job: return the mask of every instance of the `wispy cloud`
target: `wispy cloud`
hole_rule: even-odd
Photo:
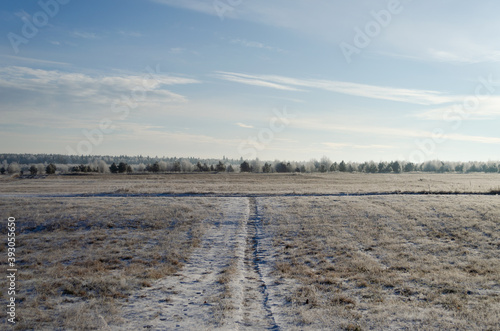
[[[110,111],[112,105],[119,101],[126,105],[135,104],[140,105],[141,111],[158,112],[165,109],[166,105],[182,104],[188,102],[187,97],[164,88],[168,86],[200,83],[195,79],[160,74],[153,76],[148,74],[140,75],[105,76],[93,76],[81,73],[36,69],[24,67],[5,67],[0,69],[0,98],[4,102],[0,112],[8,117],[3,117],[4,123],[22,123],[26,118],[39,119],[45,123],[44,118],[51,118],[48,114],[57,114],[62,118],[75,118],[80,123],[87,117],[94,120],[102,117],[103,111]]]
[[[322,144],[332,149],[394,149],[395,147],[396,146],[371,144],[365,145],[346,143],[340,143],[326,142]]]
[[[364,135],[370,135],[379,137],[390,136],[405,138],[435,138],[436,134],[433,132],[408,128],[401,128],[373,126],[354,126],[331,124],[324,120],[308,119],[301,119],[300,121],[296,120],[292,120],[292,124],[289,126],[300,128],[314,130],[321,130],[331,132],[345,132],[360,133]],[[492,137],[460,134],[445,134],[439,139],[446,139],[456,141],[474,142],[478,143],[493,144],[500,144],[500,138],[496,137]]]
[[[215,7],[213,1],[193,0],[185,0],[181,1],[175,0],[150,0],[150,1],[171,6],[195,11],[200,12],[211,15],[216,15]]]
[[[283,52],[283,50],[277,47],[270,46],[260,42],[253,41],[249,41],[244,39],[238,39],[240,38],[231,40],[231,43],[240,45],[245,47],[252,48],[266,49],[267,50],[279,52]]]
[[[496,118],[500,116],[500,96],[491,96],[486,99],[479,101],[477,108],[471,111],[464,108],[463,103],[458,103],[451,106],[435,108],[419,112],[411,116],[421,119],[440,121],[451,121],[458,118],[470,120],[480,120]],[[464,101],[465,97],[463,97]]]
[[[238,126],[244,128],[254,128],[254,126],[248,125],[241,123],[237,122],[239,123],[234,123]]]
[[[182,54],[185,50],[184,48],[178,47],[173,47],[175,48],[170,48],[169,53],[174,54]]]
[[[159,142],[169,141],[179,143],[201,145],[199,144],[207,145],[214,144],[224,146],[236,146],[237,142],[233,139],[229,138],[218,138],[218,137],[201,134],[197,134],[181,132],[173,132],[161,126],[145,125],[138,125],[134,123],[125,123],[120,126],[120,132],[115,137],[122,141],[134,140],[138,137],[146,141]]]
[[[288,0],[277,0],[273,1],[257,0],[252,1],[230,2],[224,11],[224,18],[237,19],[283,28],[287,28],[309,33],[311,35],[319,35],[327,37],[338,33],[336,27],[340,26],[338,22],[348,20],[343,13],[364,11],[359,8],[359,4],[352,4],[348,3],[340,5],[334,2],[322,0],[310,1],[303,1],[295,2],[292,6]],[[164,4],[170,6],[191,10],[214,16],[219,16],[221,10],[216,9],[217,2],[202,0],[149,0],[154,2]],[[373,5],[364,5],[364,9],[373,10]]]
[[[239,83],[292,91],[301,91],[298,87],[326,90],[332,92],[375,99],[379,99],[409,103],[413,104],[428,105],[450,103],[457,100],[457,96],[450,96],[440,92],[427,90],[407,89],[363,84],[348,82],[326,80],[308,79],[300,79],[283,76],[269,75],[253,75],[230,72],[217,72],[218,78]]]
[[[142,87],[153,90],[157,89],[160,90],[162,85],[178,85],[199,83],[200,81],[194,79],[175,76],[163,75],[159,74],[152,77],[147,74],[141,75],[113,76],[104,76],[94,77],[82,73],[64,72],[52,70],[35,69],[27,67],[12,66],[8,67],[0,68],[0,86],[37,91],[50,91],[55,94],[61,91],[71,91],[71,93],[78,95],[87,95],[86,91],[98,92],[104,88],[110,91],[122,92],[134,89],[138,87]]]
[[[33,64],[44,64],[53,65],[64,66],[68,66],[71,64],[64,62],[52,61],[48,60],[33,58],[16,56],[6,55],[0,55],[0,57],[6,58],[18,62]]]
[[[263,87],[271,88],[280,90],[297,91],[302,91],[294,87],[289,86],[272,82],[268,80],[259,78],[258,76],[254,76],[236,73],[226,72],[216,72],[216,77],[225,80],[244,84]]]
[[[456,50],[458,51],[450,50],[445,50],[429,49],[428,52],[430,58],[443,62],[465,64],[472,64],[486,62],[500,62],[500,51],[484,49],[484,47],[475,47],[471,49],[474,51],[464,50]],[[478,48],[483,49],[483,52],[477,52]]]
[[[394,20],[389,28],[384,30],[384,34],[377,39],[380,47],[374,46],[369,50],[376,52],[383,50],[394,56],[420,61],[445,62],[456,64],[488,62],[500,62],[499,50],[492,42],[500,25],[495,14],[498,8],[496,3],[481,7],[472,2],[462,2],[459,10],[450,14],[450,19],[442,19],[441,13],[447,9],[445,4],[436,5],[437,9],[431,12],[425,2],[401,1],[401,6],[405,9],[403,13],[404,20]],[[387,7],[387,1],[342,2],[321,0],[307,1],[297,1],[292,4],[286,0],[267,1],[263,0],[240,1],[236,6],[229,4],[224,14],[225,18],[242,20],[287,29],[335,44],[345,41],[352,41],[354,27],[367,24],[366,14]],[[149,0],[151,1],[215,16],[218,14],[213,1],[197,0]],[[461,12],[471,12],[468,16],[460,17]],[[424,19],[427,24],[420,24]]]
[[[78,31],[74,31],[70,34],[74,37],[86,39],[93,40],[102,38],[99,36],[95,33],[94,32]]]
[[[131,37],[138,38],[143,36],[144,35],[138,32],[132,31],[125,31],[121,30],[117,32],[124,37]]]

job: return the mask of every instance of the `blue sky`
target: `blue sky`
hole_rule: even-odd
[[[333,160],[367,161],[374,160],[499,160],[500,140],[498,129],[500,114],[500,46],[498,13],[500,2],[484,1],[480,5],[467,1],[401,1],[251,0],[63,0],[9,1],[0,4],[0,126],[1,152],[215,157],[305,160],[326,156]]]

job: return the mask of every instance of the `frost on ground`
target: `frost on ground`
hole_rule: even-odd
[[[469,194],[457,195],[426,194],[404,195],[347,195],[334,192],[372,192],[379,183],[385,192],[407,179],[413,179],[408,189],[420,190],[424,186],[460,190],[468,176],[434,176],[428,182],[418,174],[400,177],[391,185],[384,176],[347,175],[317,176],[257,176],[237,174],[222,182],[215,174],[208,186],[200,176],[166,176],[161,183],[136,177],[133,189],[109,189],[109,185],[128,181],[123,176],[105,177],[95,196],[83,194],[71,197],[71,193],[86,193],[96,177],[90,177],[81,184],[56,178],[46,186],[53,191],[57,189],[68,196],[1,197],[0,209],[3,214],[15,216],[19,223],[16,245],[19,250],[19,329],[140,329],[225,330],[248,329],[315,330],[319,329],[350,330],[423,329],[500,330],[500,206],[498,196]],[[27,194],[44,191],[42,182],[12,181],[0,191]],[[470,181],[471,192],[498,187],[498,176],[482,176],[483,183]],[[144,196],[140,194],[124,197],[122,193],[163,192],[171,184],[178,195]],[[192,183],[199,183],[198,192],[211,194],[193,196]],[[367,179],[371,183],[362,190],[357,190]],[[1,293],[0,304],[6,302],[6,295]],[[0,223],[0,232],[5,233],[5,223]],[[296,188],[308,196],[292,193]],[[249,192],[271,192],[274,196]],[[5,278],[0,283],[5,289]]]
[[[255,214],[256,206],[255,201],[247,198],[231,198],[220,204],[220,217],[205,220],[205,232],[201,244],[193,253],[182,269],[176,274],[158,281],[149,288],[143,289],[132,295],[122,309],[122,323],[116,328],[139,329],[147,328],[154,329],[182,330],[243,329],[276,329],[277,325],[272,313],[281,305],[278,299],[269,297],[267,290],[271,281],[269,264],[272,257],[265,245],[272,246],[261,242],[263,235],[259,217]]]
[[[273,240],[278,254],[275,262],[277,278],[297,281],[295,285],[283,291],[288,296],[287,311],[295,316],[295,323],[300,329],[369,330],[419,329],[426,330],[500,330],[500,209],[497,197],[428,196],[412,197],[345,197],[341,198],[315,197],[297,199],[288,197],[267,199],[262,213],[271,221],[271,226],[276,227]]]
[[[19,275],[18,290],[16,294],[18,317],[15,329],[20,330],[43,329],[96,329],[115,322],[117,303],[123,301],[136,291],[158,280],[178,272],[195,248],[200,244],[203,233],[203,220],[214,217],[219,207],[216,200],[190,198],[183,200],[168,198],[157,199],[99,198],[77,198],[52,199],[36,198],[32,199],[8,199],[0,201],[0,211],[5,215],[12,215],[17,218],[16,237],[16,247],[18,251],[16,258]],[[6,304],[7,292],[1,292],[0,304]],[[0,222],[0,233],[6,233],[6,222]],[[6,326],[5,313],[0,319],[0,325]],[[0,285],[5,288],[7,278],[0,278]],[[0,253],[6,253],[6,245],[0,245]]]

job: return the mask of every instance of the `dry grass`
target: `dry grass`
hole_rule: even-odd
[[[203,233],[203,219],[210,216],[210,210],[215,210],[214,205],[202,199],[192,199],[188,202],[170,198],[159,199],[93,198],[78,199],[74,198],[63,198],[56,201],[52,199],[11,199],[0,203],[3,214],[16,217],[18,226],[17,242],[19,278],[18,310],[19,322],[16,329],[48,328],[95,329],[113,321],[114,308],[118,300],[126,300],[132,291],[149,286],[157,279],[173,274],[181,268],[193,248],[197,246]],[[0,254],[5,253],[5,245],[0,245]],[[5,224],[0,227],[1,233],[6,233]],[[2,290],[2,305],[7,298]]]
[[[274,275],[283,286],[288,302],[284,308],[297,317],[295,326],[299,329],[474,329],[495,330],[500,328],[500,206],[497,196],[392,196],[353,197],[260,197],[264,231],[272,234],[277,258]],[[14,216],[18,221],[17,247],[19,255],[18,329],[96,329],[119,323],[115,319],[116,307],[132,293],[180,270],[194,248],[200,244],[204,229],[204,219],[220,217],[220,204],[225,198],[114,197],[56,198],[4,198],[0,202],[0,210],[5,217]],[[0,194],[94,194],[109,193],[124,194],[173,192],[259,194],[392,192],[397,191],[498,192],[500,177],[496,174],[441,175],[427,174],[316,174],[312,175],[214,174],[180,174],[176,175],[112,176],[50,176],[45,179],[23,180],[0,176]],[[230,265],[218,278],[227,290],[219,297],[221,322],[230,309],[230,285],[235,273],[235,265]],[[6,233],[5,222],[1,222],[0,233]],[[0,304],[5,304],[6,294],[3,290]],[[0,244],[0,254],[5,254],[6,246]],[[5,288],[5,278],[0,278],[0,287]]]
[[[222,284],[222,291],[218,294],[210,299],[213,304],[213,309],[214,321],[216,326],[220,327],[224,324],[225,320],[231,316],[232,312],[235,308],[234,295],[231,282],[232,282],[234,277],[237,272],[237,259],[233,257],[229,266],[221,271],[217,278],[217,283]]]
[[[497,197],[433,196],[390,196],[386,197],[354,197],[278,198],[268,199],[263,212],[275,236],[274,242],[279,257],[276,263],[276,276],[296,280],[298,285],[288,295],[289,309],[296,310],[298,324],[308,328],[357,329],[409,328],[414,329],[498,329],[500,325],[500,207]]]
[[[0,194],[40,194],[101,194],[105,193],[124,194],[193,193],[228,193],[255,194],[270,193],[274,194],[333,193],[391,192],[402,191],[427,192],[483,192],[498,191],[500,187],[500,175],[476,173],[472,174],[430,174],[426,173],[392,174],[337,173],[317,174],[229,174],[225,173],[215,174],[191,173],[187,174],[152,174],[136,175],[114,174],[103,175],[95,174],[83,176],[49,176],[44,179],[16,179],[5,176],[0,176]]]

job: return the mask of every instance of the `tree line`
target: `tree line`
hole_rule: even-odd
[[[132,165],[147,164],[153,164],[156,162],[172,162],[185,160],[195,165],[198,162],[210,164],[215,164],[220,160],[224,163],[228,163],[234,165],[241,163],[243,159],[230,159],[223,156],[223,158],[209,159],[190,157],[183,158],[159,156],[152,157],[139,155],[135,156],[119,155],[121,156],[97,155],[75,155],[53,154],[21,154],[5,153],[0,155],[0,163],[17,163],[21,165],[38,164],[45,164],[76,165],[84,164],[85,165],[89,165],[98,162],[102,160],[109,165],[113,163],[118,164],[122,162]]]
[[[305,162],[279,161],[280,160],[263,162],[257,159],[253,160],[239,160],[235,162],[225,158],[215,161],[198,161],[194,164],[188,159],[171,158],[170,161],[160,160],[148,163],[129,164],[125,159],[110,163],[102,159],[92,159],[92,163],[68,164],[45,163],[31,164],[23,164],[16,162],[9,163],[4,159],[0,164],[0,174],[14,174],[18,173],[35,175],[39,174],[72,173],[133,173],[200,172],[286,173],[316,173],[339,172],[382,173],[425,172],[448,173],[469,173],[473,172],[500,173],[500,163],[491,161],[487,162],[457,162],[429,161],[417,164],[403,161],[379,162],[370,161],[366,162],[332,162],[326,156],[319,160],[312,160]]]

